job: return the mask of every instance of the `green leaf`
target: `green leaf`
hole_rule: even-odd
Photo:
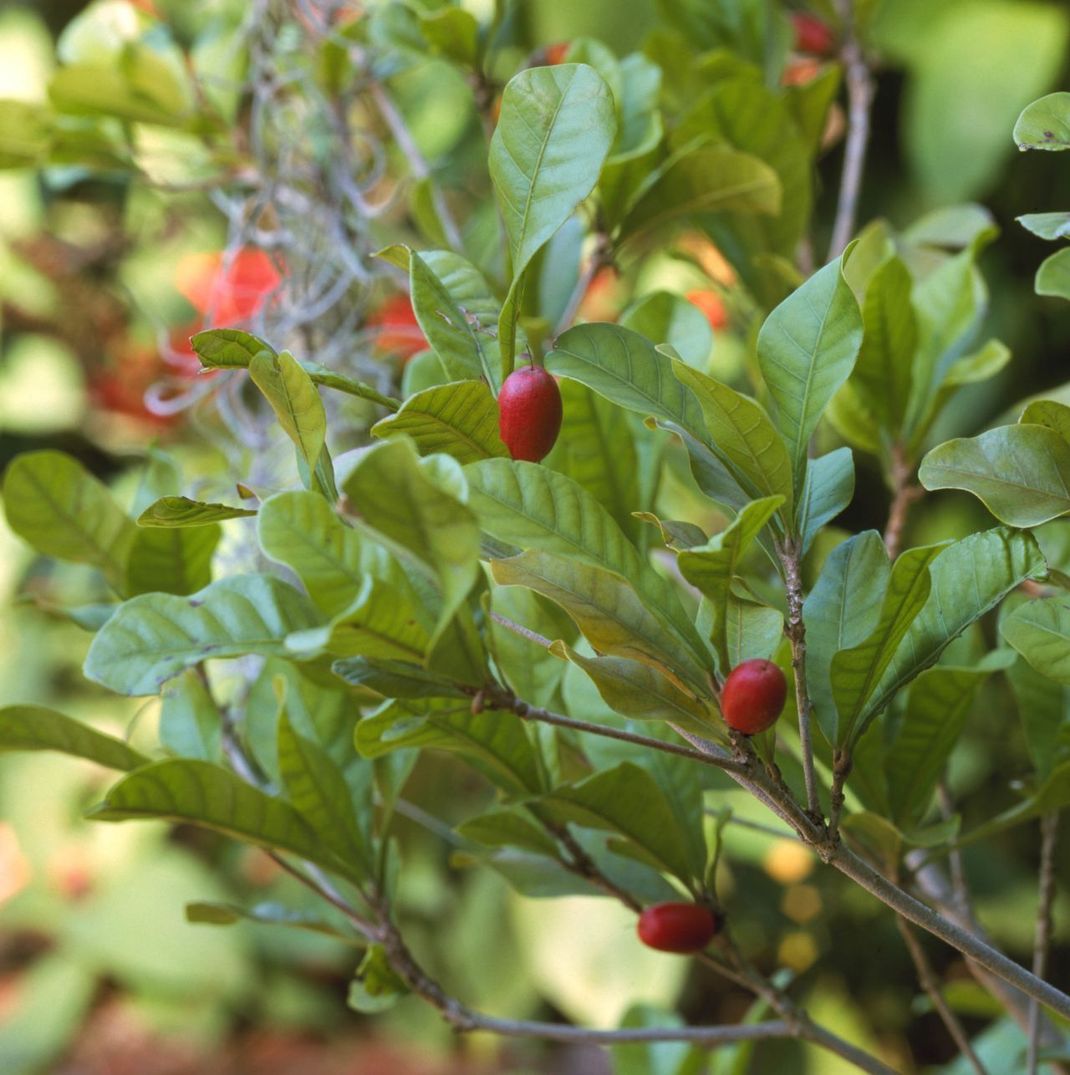
[[[631,584],[619,575],[570,557],[559,556],[540,551],[528,551],[519,556],[493,561],[491,567],[494,578],[500,585],[524,585],[552,600],[567,612],[597,651],[647,664],[666,674],[683,688],[702,694],[708,690],[705,670],[695,657],[642,601]]]
[[[188,528],[144,528],[136,531],[128,556],[124,592],[131,596],[154,592],[189,595],[207,586],[212,581],[212,557],[223,533],[217,523]]]
[[[797,529],[802,538],[802,554],[806,554],[820,529],[838,515],[851,503],[855,488],[855,470],[853,454],[849,447],[844,446],[818,457],[809,460],[802,492],[797,503],[796,518]]]
[[[926,670],[911,684],[902,716],[897,724],[895,737],[887,751],[884,765],[893,820],[904,831],[919,825],[927,810],[936,784],[964,727],[978,689],[991,672],[1008,664],[1008,653],[996,651],[973,668],[940,666]]]
[[[900,430],[906,414],[910,397],[913,359],[917,341],[917,327],[911,300],[912,277],[901,259],[894,257],[883,263],[870,280],[863,305],[864,336],[853,376],[854,385],[870,410],[877,415],[883,428],[894,435]]]
[[[783,638],[783,615],[779,610],[741,597],[730,590],[728,595],[725,612],[725,639],[728,667],[733,668],[744,660],[755,658],[771,660]]]
[[[1014,126],[1013,137],[1020,150],[1070,150],[1070,92],[1061,91],[1049,94],[1031,103],[1023,110]]]
[[[187,669],[169,682],[163,689],[159,728],[160,743],[172,754],[209,761],[221,761],[222,716],[210,692],[203,676],[198,669]]]
[[[707,318],[694,304],[668,291],[654,291],[632,303],[621,316],[620,324],[657,344],[668,343],[687,364],[701,370],[705,369],[714,341],[713,331]]]
[[[983,840],[1014,826],[1049,813],[1060,811],[1070,805],[1070,760],[1055,766],[1024,801],[1006,810],[963,835],[957,843],[961,846]]]
[[[634,539],[636,527],[632,514],[642,502],[637,444],[643,432],[636,430],[625,411],[576,381],[564,379],[560,385],[564,418],[561,431],[553,450],[543,461],[544,466],[564,474],[579,484],[605,508],[629,538]]]
[[[312,932],[342,940],[349,944],[362,943],[351,930],[347,931],[308,911],[292,909],[276,903],[261,902],[248,909],[235,904],[215,901],[196,901],[186,904],[185,911],[186,919],[189,923],[223,926],[246,922],[262,925],[283,927]]]
[[[307,629],[290,635],[286,642],[287,648],[297,655],[310,657],[325,652],[338,657],[364,656],[371,659],[422,662],[430,644],[430,634],[421,609],[412,603],[404,591],[368,575],[352,604],[336,614],[327,625]]]
[[[622,658],[605,656],[589,657],[582,655],[559,640],[549,648],[552,653],[577,665],[588,675],[605,703],[616,712],[631,719],[665,721],[682,725],[709,736],[715,712],[711,706],[680,690],[670,680],[648,665]]]
[[[114,821],[155,818],[201,826],[258,846],[292,853],[332,870],[338,866],[316,833],[292,806],[257,789],[229,771],[207,762],[187,759],[156,762],[136,770],[109,789],[102,802],[86,813],[93,820]]]
[[[422,568],[440,587],[443,599],[435,635],[439,635],[465,598],[477,579],[480,542],[479,526],[471,510],[436,484],[420,464],[415,448],[410,440],[401,437],[366,449],[344,483],[345,494],[360,513],[362,525],[373,531],[385,544]]]
[[[593,68],[580,63],[526,69],[512,78],[504,90],[500,118],[491,141],[488,166],[509,242],[512,284],[500,324],[499,340],[503,353],[503,373],[511,367],[517,316],[519,312],[519,284],[533,257],[593,190],[616,133],[614,101],[608,86]]]
[[[677,224],[704,214],[777,214],[781,206],[781,187],[775,172],[756,157],[724,146],[713,146],[695,149],[688,147],[678,152],[648,178],[646,187],[626,216],[621,227],[621,235],[628,241],[645,240],[667,225]]]
[[[690,887],[702,875],[704,862],[695,861],[683,836],[683,828],[665,795],[647,772],[635,764],[625,762],[610,770],[597,773],[577,784],[560,786],[540,801],[540,810],[546,810],[559,820],[619,833],[627,839],[641,855],[641,859],[678,878]]]
[[[702,409],[709,438],[743,488],[754,497],[782,497],[783,516],[790,519],[794,503],[792,464],[783,441],[764,410],[757,402],[675,359],[672,370],[678,379],[692,390]]]
[[[972,492],[1001,521],[1017,527],[1035,526],[1070,511],[1070,444],[1054,431],[1039,425],[1019,424],[991,429],[975,438],[961,438],[945,442],[926,454],[919,469],[919,481],[928,490],[956,488]]]
[[[457,64],[473,68],[477,62],[479,47],[479,24],[470,11],[452,7],[448,7],[419,15],[420,29],[434,52]]]
[[[945,547],[937,545],[906,550],[893,564],[877,627],[859,644],[838,651],[832,659],[830,671],[833,695],[838,713],[834,745],[839,746],[849,741],[866,706],[914,619],[925,604],[931,588],[929,567]]]
[[[489,624],[492,648],[496,662],[507,684],[517,696],[534,705],[553,706],[566,667],[548,649],[491,618]],[[576,636],[574,625],[557,607],[532,592],[521,587],[497,587],[492,591],[490,605],[492,613],[550,640],[565,639],[572,641]]]
[[[42,554],[98,567],[114,589],[122,592],[125,580],[126,561],[136,533],[134,525],[116,504],[107,488],[73,458],[61,452],[47,450],[25,453],[12,460],[4,473],[3,496],[7,521],[12,530]]]
[[[150,504],[137,518],[137,525],[141,527],[199,527],[236,518],[254,516],[258,513],[254,510],[215,503],[207,503],[192,500],[183,496],[164,496]]]
[[[249,367],[250,376],[266,398],[283,429],[295,445],[301,457],[310,470],[315,468],[325,445],[326,431],[326,416],[323,404],[316,387],[294,357],[287,352],[274,355],[261,351],[250,360]]]
[[[5,99],[0,102],[0,169],[32,167],[47,156],[53,141],[54,119],[49,110],[40,104],[19,100]]]
[[[1070,605],[1059,598],[1034,599],[1021,605],[1002,620],[1001,633],[1010,645],[1041,675],[1063,685],[1070,685]]]
[[[278,756],[279,768],[286,796],[322,842],[351,868],[348,872],[357,880],[373,871],[372,852],[365,844],[361,831],[354,818],[348,787],[340,769],[315,741],[300,734],[295,730],[283,706],[278,723]]]
[[[1050,256],[1040,265],[1035,278],[1035,290],[1038,295],[1062,298],[1070,300],[1070,248],[1065,247]]]
[[[1027,747],[1036,772],[1042,779],[1047,777],[1054,767],[1070,760],[1070,686],[1058,683],[1034,670],[1025,660],[1019,659],[1007,672],[1025,734]]]
[[[418,702],[393,700],[359,722],[355,734],[355,747],[365,758],[376,758],[394,750],[412,747],[443,750],[463,755],[496,785],[511,795],[525,796],[545,790],[543,767],[522,721],[512,714],[489,709],[474,715],[468,701],[443,700]]]
[[[833,657],[842,650],[851,649],[864,641],[877,627],[890,572],[890,567],[883,541],[877,531],[866,531],[848,539],[836,547],[827,558],[816,583],[804,602],[803,611],[807,645],[806,664],[807,681],[816,721],[830,744],[838,743],[838,714],[833,695],[831,674]]]
[[[1036,540],[1027,532],[996,528],[963,539],[945,548],[930,567],[931,591],[925,605],[913,622],[866,706],[859,725],[886,706],[896,691],[936,661],[950,642],[1027,579],[1042,577],[1047,569]]]
[[[456,827],[455,831],[464,838],[491,847],[515,847],[554,859],[559,856],[558,847],[555,840],[523,814],[516,810],[499,808],[486,811],[465,821]]]
[[[402,698],[407,699],[449,697],[465,697],[455,684],[452,678],[429,672],[417,664],[395,661],[381,661],[359,657],[334,661],[331,671],[352,686],[364,687],[388,698]]]
[[[444,284],[420,255],[414,252],[410,256],[410,287],[414,314],[429,343],[440,359],[450,381],[462,381],[491,375],[483,350],[469,321]]]
[[[122,741],[53,710],[33,705],[14,705],[0,708],[0,752],[12,751],[51,750],[88,759],[106,767],[127,771],[146,764],[149,760]]]
[[[367,1014],[379,1013],[392,1007],[398,998],[409,992],[404,982],[393,970],[383,948],[378,945],[369,947],[350,986],[346,1004],[354,1010]]]
[[[228,328],[206,330],[195,334],[191,338],[191,343],[203,367],[211,369],[221,368],[226,369],[248,368],[253,359],[262,352],[275,357],[277,353],[267,342],[252,334],[241,330]]]
[[[422,455],[438,452],[449,454],[463,464],[491,457],[506,457],[508,453],[498,433],[498,405],[484,381],[468,380],[429,388],[408,398],[397,413],[381,420],[372,427],[372,434],[381,438],[401,434],[410,436]]]
[[[1070,406],[1054,400],[1041,399],[1030,402],[1025,408],[1020,418],[1021,424],[1032,424],[1044,426],[1056,432],[1070,443]]]
[[[711,639],[719,656],[721,673],[726,676],[732,666],[729,661],[727,643],[727,608],[732,583],[743,557],[762,529],[784,502],[779,495],[751,502],[745,507],[725,530],[711,538],[707,544],[677,553],[677,563],[684,578],[699,590],[710,602],[712,617]]]
[[[842,257],[822,268],[771,312],[759,332],[757,344],[759,367],[777,408],[777,423],[787,442],[795,476],[795,487],[802,488],[808,445],[825,408],[852,371],[863,337],[862,315],[841,270]]]
[[[258,534],[261,547],[270,558],[291,568],[297,575],[314,603],[329,616],[336,616],[350,606],[359,593],[366,577],[371,576],[404,590],[408,587],[405,569],[383,548],[344,523],[326,501],[315,493],[294,490],[277,494],[264,501],[259,513]]]
[[[1070,211],[1025,214],[1016,218],[1021,225],[1033,234],[1043,239],[1052,240],[1063,238],[1070,238]]]
[[[591,495],[569,478],[537,464],[510,460],[487,460],[465,468],[469,483],[469,503],[484,530],[499,540],[524,549],[534,549],[569,557],[615,572],[628,581],[655,616],[701,659],[706,652],[672,585],[658,573],[627,538],[605,510]]]
[[[84,666],[87,678],[123,695],[156,694],[167,680],[203,660],[235,657],[247,654],[286,656],[285,639],[292,632],[316,625],[316,615],[304,597],[287,584],[272,576],[254,575],[224,578],[189,598],[163,594],[146,594],[129,600],[116,611],[93,640]]]

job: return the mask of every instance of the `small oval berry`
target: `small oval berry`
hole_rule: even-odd
[[[746,735],[751,735],[765,730],[775,723],[783,709],[786,700],[787,686],[784,674],[776,664],[764,659],[751,659],[742,662],[733,669],[725,681],[721,696],[722,713],[728,726]]]
[[[532,366],[517,369],[506,378],[499,394],[499,429],[501,438],[514,460],[538,462],[550,452],[557,438],[562,420],[562,401],[558,386],[552,375],[542,368]]]
[[[797,52],[818,56],[831,56],[836,50],[836,36],[832,28],[816,16],[803,12],[796,12],[791,15],[795,37],[795,48]]]
[[[666,902],[648,907],[641,912],[637,924],[637,931],[640,941],[648,947],[661,951],[682,954],[694,953],[705,948],[722,927],[722,918],[707,907],[698,904]]]

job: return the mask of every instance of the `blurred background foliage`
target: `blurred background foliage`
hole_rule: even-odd
[[[343,265],[329,215],[309,219],[296,246],[284,242],[298,205],[251,224],[242,199],[222,196],[215,181],[232,130],[256,131],[262,152],[312,170],[330,195],[331,130],[315,108],[246,98],[236,88],[257,65],[272,64],[282,81],[326,92],[338,57],[302,53],[301,3],[279,5],[267,34],[250,30],[251,6],[237,0],[35,1],[0,10],[0,97],[41,103],[55,74],[67,70],[65,93],[107,95],[111,87],[68,76],[77,64],[114,63],[116,42],[134,25],[154,52],[154,108],[185,92],[187,67],[212,96],[220,129],[195,134],[157,125],[122,168],[109,155],[126,156],[121,122],[95,127],[97,162],[0,171],[0,468],[20,450],[61,446],[132,498],[147,444],[163,445],[180,460],[186,479],[211,500],[234,456],[215,409],[199,407],[204,384],[185,340],[205,324],[274,320],[381,386],[397,384],[407,358],[424,346],[388,265]],[[0,757],[0,1069],[8,1075],[37,1072],[531,1072],[681,1075],[679,1049],[634,1047],[617,1055],[470,1039],[454,1042],[430,1009],[410,1000],[381,1018],[373,1037],[344,1004],[355,955],[328,937],[245,924],[215,930],[181,920],[187,900],[304,904],[306,895],[261,855],[191,831],[150,826],[89,826],[79,816],[103,786],[93,766],[33,755]],[[1013,222],[1017,215],[1063,205],[1070,182],[1070,154],[1017,155],[1009,131],[1024,104],[1070,82],[1070,9],[1058,0],[889,0],[877,6],[871,40],[880,65],[860,223],[882,216],[903,228],[924,214],[970,201],[986,205],[1002,232],[980,262],[992,293],[988,332],[1006,341],[1015,358],[999,378],[961,392],[939,433],[972,435],[1017,399],[1070,381],[1070,307],[1033,294],[1033,272],[1050,248]],[[401,829],[407,845],[402,893],[415,949],[477,1007],[503,1015],[551,1014],[611,1026],[632,1005],[654,1005],[728,1023],[745,1015],[745,1000],[706,980],[700,968],[640,948],[630,916],[602,899],[529,900],[516,895],[492,871],[459,869],[448,839],[418,816]],[[804,976],[803,998],[816,1019],[855,1041],[880,1026],[884,1053],[937,1066],[951,1053],[887,916],[862,893],[833,887],[796,843],[733,825],[721,885],[725,900],[744,893],[750,912],[744,944]],[[161,719],[157,705],[107,699],[79,676],[88,636],[50,607],[93,602],[87,571],[35,560],[0,524],[0,697],[48,704],[136,740]],[[485,146],[471,87],[454,69],[418,46],[385,75],[420,155],[447,190],[463,190]],[[505,5],[503,78],[539,49],[587,35],[617,52],[674,47],[657,39],[662,20],[695,8],[683,0],[527,0]],[[981,918],[1010,953],[1024,959],[1031,943],[1036,844],[1028,829],[966,852]],[[1004,716],[1013,703],[1004,689],[975,712],[951,774],[969,823],[1010,799],[1007,780],[1027,768],[1024,747]],[[633,279],[596,278],[580,312],[589,319],[615,318],[630,298],[664,286],[709,299],[708,280],[688,259],[650,257]],[[451,824],[488,802],[488,787],[455,760],[423,757],[409,797]],[[932,495],[912,523],[915,540],[968,533],[984,523],[983,508],[962,493]],[[363,258],[385,234],[434,243],[435,217],[417,183],[411,202],[389,209],[370,233],[348,234]],[[830,231],[843,150],[834,128],[820,161],[812,242],[823,251]],[[887,500],[875,463],[860,456],[858,492],[844,526],[882,526]],[[709,309],[719,374],[739,378],[747,341],[734,335],[729,299]],[[968,1023],[994,1016],[990,1000],[938,949],[952,1002]],[[360,159],[361,195],[375,201],[402,165],[388,130],[371,159]],[[1070,867],[1063,856],[1053,981],[1070,978]],[[282,464],[254,429],[242,447],[245,472],[266,474]],[[394,46],[407,27],[404,5],[367,4]],[[836,1075],[840,1061],[806,1050],[807,1072]],[[361,403],[346,401],[355,444],[368,425]],[[744,1054],[730,1050],[717,1061],[716,1072],[743,1071]],[[757,817],[751,800],[724,792],[739,817]],[[766,1063],[795,1063],[796,1053],[769,1046]],[[304,306],[287,306],[287,289],[303,282]],[[1065,546],[1067,522],[1049,526],[1051,543]],[[464,4],[485,19],[492,0]],[[686,500],[690,483],[682,476],[671,494]]]

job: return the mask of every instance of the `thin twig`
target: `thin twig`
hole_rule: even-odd
[[[890,558],[894,560],[898,555],[901,547],[903,534],[912,504],[924,494],[924,489],[912,481],[914,467],[903,447],[897,443],[891,447],[891,462],[890,473],[893,495],[883,538]]]
[[[1053,907],[1055,892],[1055,855],[1058,836],[1058,812],[1054,811],[1042,816],[1040,824],[1041,838],[1041,858],[1040,862],[1033,962],[1033,973],[1042,978],[1047,974],[1051,936],[1053,931]],[[1039,1055],[1040,1033],[1039,1006],[1034,999],[1029,1006],[1029,1019],[1027,1065],[1027,1075],[1036,1075]]]
[[[961,1023],[946,1001],[941,990],[941,984],[923,947],[913,927],[902,916],[896,915],[896,924],[915,966],[919,982],[958,1048],[978,1075],[988,1075],[977,1055]]]
[[[870,111],[875,89],[873,79],[855,31],[853,5],[852,0],[837,0],[836,6],[843,25],[843,39],[841,57],[845,70],[848,101],[847,129],[840,189],[827,260],[838,257],[847,245],[854,231],[867,147],[870,131]]]
[[[789,539],[778,546],[778,553],[783,567],[788,613],[785,630],[791,646],[803,770],[806,794],[807,812],[813,820],[820,821],[822,817],[815,772],[811,725],[811,702],[807,688],[805,663],[806,657],[805,626],[803,620],[803,599],[798,547],[793,540]]]
[[[596,244],[583,270],[579,275],[565,307],[554,330],[554,336],[559,335],[572,325],[582,301],[594,279],[600,270],[612,264],[612,248],[608,238],[603,232],[596,235]]]

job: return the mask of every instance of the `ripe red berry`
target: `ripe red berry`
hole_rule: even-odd
[[[836,37],[831,27],[815,16],[802,12],[796,12],[791,15],[795,34],[795,49],[799,52],[819,56],[830,56],[836,51]]]
[[[640,941],[646,946],[661,951],[685,954],[701,951],[720,930],[722,926],[721,917],[707,907],[698,904],[669,902],[655,905],[643,910],[638,919],[637,930]]]
[[[562,399],[555,379],[543,368],[531,366],[517,369],[506,378],[499,394],[499,427],[501,438],[513,459],[538,462],[550,452],[558,436],[562,419]]]
[[[546,46],[545,51],[545,56],[547,65],[557,65],[563,62],[568,52],[571,45],[571,41],[561,41]]]
[[[746,735],[758,733],[772,726],[780,715],[786,700],[787,686],[784,674],[777,665],[765,659],[751,659],[742,662],[733,669],[725,681],[721,696],[722,713],[728,726]]]

